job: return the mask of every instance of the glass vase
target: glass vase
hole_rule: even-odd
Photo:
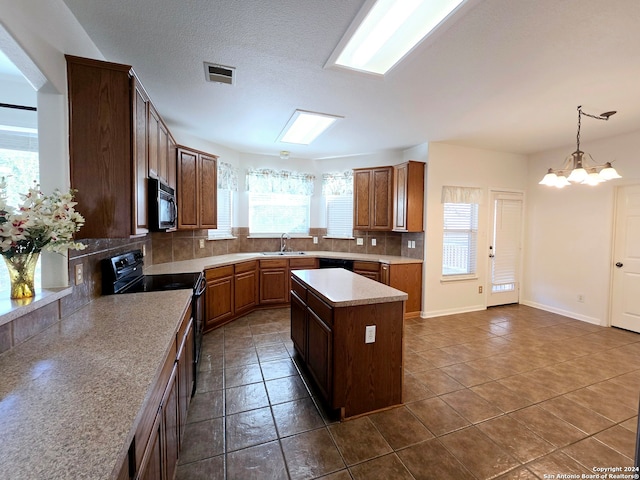
[[[9,256],[3,255],[9,274],[11,289],[11,299],[21,299],[33,297],[35,295],[34,280],[36,266],[39,258],[40,252],[32,252],[20,254],[14,253]]]

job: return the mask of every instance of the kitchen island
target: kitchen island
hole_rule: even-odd
[[[310,374],[320,395],[331,410],[337,411],[341,420],[392,407],[402,403],[403,361],[403,318],[406,293],[340,268],[331,268],[316,270],[299,270],[291,273],[291,337],[300,361]]]

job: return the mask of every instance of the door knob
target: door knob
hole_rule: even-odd
[[[614,265],[618,268],[621,268],[623,265],[623,263],[619,262],[618,262]]]

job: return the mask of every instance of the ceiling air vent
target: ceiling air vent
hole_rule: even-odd
[[[207,81],[211,82],[227,84],[232,85],[235,83],[235,67],[232,67],[204,62],[205,72],[205,76]]]

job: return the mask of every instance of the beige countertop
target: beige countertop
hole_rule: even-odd
[[[275,252],[269,255],[258,252],[228,254],[189,260],[172,262],[145,266],[144,273],[150,275],[154,274],[191,273],[199,272],[209,268],[219,267],[244,261],[275,258],[326,258],[371,261],[389,264],[406,264],[423,263],[422,260],[399,256],[351,253],[345,252],[321,251],[309,251],[302,254],[298,252],[292,252],[286,255],[279,255]]]
[[[123,461],[137,425],[139,415],[156,380],[192,294],[192,290],[176,290],[100,297],[78,311],[29,340],[0,355],[0,479],[107,479],[112,477],[113,469]]]
[[[339,268],[330,268],[326,269],[300,270],[293,271],[292,275],[298,278],[330,305],[334,307],[341,307],[400,301],[406,301],[408,297],[406,293],[349,271]]]

